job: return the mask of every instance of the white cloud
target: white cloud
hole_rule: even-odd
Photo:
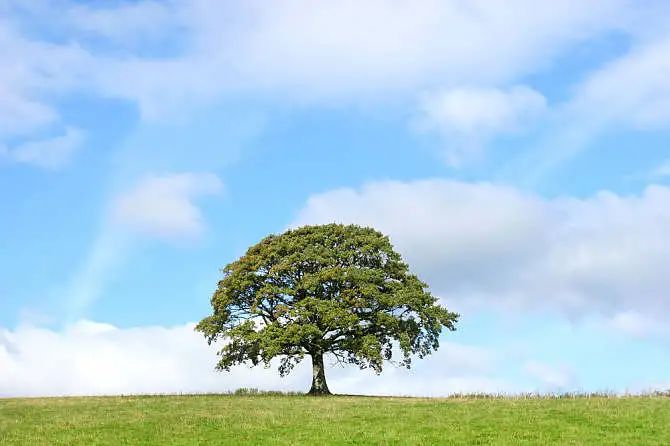
[[[0,64],[3,68],[0,72],[0,144],[9,137],[21,136],[24,142],[6,149],[4,157],[14,162],[25,163],[48,169],[58,169],[66,164],[82,142],[84,135],[83,131],[73,126],[62,125],[57,108],[53,103],[61,95],[74,89],[86,87],[82,75],[90,71],[89,63],[92,58],[76,44],[71,43],[60,45],[30,40],[21,35],[7,18],[0,20]],[[35,136],[35,132],[44,129],[57,130],[62,129],[63,134],[45,139]]]
[[[513,132],[519,130],[527,116],[538,112],[545,108],[546,102],[543,96],[536,91],[525,86],[516,86],[506,90],[491,88],[481,88],[467,87],[448,90],[442,90],[426,96],[422,102],[421,106],[427,126],[439,131],[470,134],[496,132]]]
[[[66,10],[64,21],[70,26],[79,31],[99,36],[126,47],[134,49],[140,44],[155,41],[165,38],[168,31],[173,31],[173,26],[177,25],[172,8],[171,2],[160,2],[147,0],[130,3],[120,3],[110,8],[98,7],[85,4],[74,4]]]
[[[203,337],[193,330],[194,323],[170,327],[142,327],[121,329],[111,325],[81,320],[59,331],[23,325],[15,330],[0,329],[0,396],[94,395],[102,394],[221,392],[246,387],[274,390],[306,391],[312,382],[309,357],[286,378],[280,378],[275,365],[269,369],[238,366],[228,373],[214,372],[216,360],[215,347],[209,347]],[[328,380],[331,390],[340,393],[365,393],[407,395],[445,395],[456,392],[501,391],[510,388],[508,384],[490,375],[494,356],[486,350],[445,342],[441,349],[428,359],[418,361],[412,372],[390,366],[378,377],[368,370],[361,371],[353,367],[328,367]]]
[[[621,311],[616,314],[607,321],[609,328],[618,333],[641,338],[657,335],[666,336],[669,332],[666,321],[660,320],[652,315],[647,315],[634,311]]]
[[[417,124],[421,130],[437,132],[445,138],[446,151],[445,155],[449,164],[457,166],[472,156],[476,156],[486,140],[498,134],[516,133],[528,127],[536,117],[546,109],[546,100],[539,92],[525,86],[515,86],[507,89],[465,87],[436,91],[425,95],[421,101]]]
[[[586,74],[584,80],[573,88],[573,96],[555,109],[555,121],[545,132],[544,139],[533,146],[514,171],[522,171],[527,183],[532,184],[546,173],[572,159],[593,145],[600,135],[611,130],[630,130],[667,129],[670,124],[670,52],[670,35],[666,29],[659,35],[635,43],[629,51],[597,69]],[[667,12],[660,15],[666,18]]]
[[[233,66],[260,85],[282,85],[320,90],[381,89],[414,86],[427,80],[445,78],[455,82],[478,79],[500,80],[527,70],[543,59],[551,57],[557,49],[590,33],[592,27],[611,26],[613,21],[606,8],[618,6],[616,2],[603,2],[586,6],[578,2],[541,8],[528,8],[529,2],[484,2],[473,4],[427,0],[418,2],[348,1],[327,5],[298,0],[272,6],[265,3],[254,3],[240,11],[238,16],[246,26],[240,34],[239,47],[230,49],[232,55],[249,55]],[[203,37],[210,43],[224,36],[213,27],[216,21],[213,17],[201,29]],[[539,42],[547,44],[542,51]]]
[[[13,134],[22,134],[53,122],[57,119],[57,113],[50,107],[43,103],[33,100],[26,96],[22,96],[15,91],[8,91],[11,86],[0,84],[0,135]]]
[[[467,127],[483,130],[483,138],[515,126],[522,110],[539,108],[541,99],[531,94],[485,87],[474,91],[462,85],[500,86],[513,84],[526,75],[547,71],[559,56],[578,44],[613,31],[630,39],[631,51],[594,73],[586,73],[586,81],[575,89],[577,97],[564,109],[569,121],[567,135],[547,138],[567,146],[547,149],[550,160],[540,162],[552,166],[586,146],[603,121],[624,121],[638,128],[668,125],[667,38],[662,37],[666,7],[661,3],[640,8],[626,0],[575,1],[553,2],[538,9],[530,0],[471,2],[426,0],[410,2],[364,1],[349,0],[330,5],[305,1],[228,3],[206,0],[187,2],[146,1],[93,6],[64,1],[48,5],[10,1],[4,5],[5,19],[0,22],[0,84],[0,133],[30,135],[32,131],[61,123],[56,99],[75,92],[127,99],[137,104],[145,119],[185,114],[195,107],[215,103],[240,92],[292,102],[366,104],[377,100],[410,103],[419,91],[431,91],[440,86],[449,99],[448,104],[469,104],[471,112],[456,115],[434,105],[428,108],[437,119],[435,125],[459,135]],[[448,143],[447,158],[453,165],[476,155],[483,142],[457,139]],[[484,98],[495,104],[507,103],[506,107],[476,108],[470,100]],[[40,27],[58,37],[53,42],[40,37]],[[568,140],[577,132],[577,142]]]
[[[9,25],[0,23],[0,64],[13,68],[0,76],[0,85],[19,94],[25,108],[30,101],[46,101],[44,93],[85,90],[137,101],[145,116],[159,116],[168,109],[174,112],[194,103],[208,103],[231,91],[268,92],[301,100],[319,99],[361,101],[371,97],[385,98],[389,92],[411,98],[417,89],[467,84],[509,83],[519,76],[537,71],[572,45],[612,29],[636,32],[629,24],[634,7],[621,0],[601,0],[593,2],[566,1],[537,8],[528,0],[474,2],[426,0],[409,2],[390,2],[382,0],[352,1],[325,4],[306,1],[226,3],[209,0],[200,0],[186,3],[146,1],[105,7],[58,3],[58,11],[45,6],[7,6],[7,22],[20,21],[18,10],[39,25],[48,16],[49,29],[63,32],[67,44],[43,42],[16,32]],[[97,45],[100,38],[108,40],[104,46]]]
[[[574,373],[569,367],[563,366],[552,366],[542,362],[536,361],[528,361],[524,364],[523,369],[527,374],[540,382],[542,386],[541,391],[558,392],[564,391],[568,388],[575,386],[575,378]]]
[[[294,225],[332,222],[356,223],[373,226],[390,235],[392,241],[412,266],[450,306],[460,312],[466,307],[544,309],[559,310],[572,317],[593,313],[611,317],[625,311],[633,311],[652,319],[668,322],[666,316],[670,307],[670,280],[665,267],[670,261],[670,187],[650,186],[639,196],[620,196],[606,191],[586,199],[566,198],[546,199],[503,186],[439,180],[369,183],[359,190],[341,189],[312,196],[294,221]]]
[[[398,96],[413,95],[416,89],[437,84],[449,86],[471,83],[505,82],[538,69],[567,47],[609,29],[618,28],[627,20],[627,7],[620,1],[579,2],[573,1],[536,8],[529,1],[468,3],[428,0],[415,2],[349,1],[327,4],[294,0],[280,3],[250,2],[234,7],[218,2],[202,1],[174,9],[175,21],[190,31],[192,45],[180,57],[128,60],[117,70],[107,70],[101,81],[104,89],[139,100],[144,114],[153,114],[158,109],[191,99],[207,100],[232,90],[263,91],[302,100],[364,101],[371,97],[386,97],[390,91]],[[159,72],[170,72],[172,76],[155,76]]]
[[[85,88],[90,84],[84,81],[97,66],[91,62],[95,59],[76,43],[56,44],[27,38],[18,31],[18,26],[10,22],[11,15],[7,15],[0,23],[0,65],[4,68],[0,72],[0,137],[4,135],[27,134],[44,126],[59,121],[58,113],[50,103],[61,94],[81,88]]]
[[[569,106],[569,113],[579,113],[579,119],[585,116],[590,117],[592,121],[613,124],[625,124],[638,128],[651,128],[670,125],[670,36],[641,44],[635,47],[628,53],[590,74],[584,83],[577,90],[574,101]],[[590,116],[595,113],[597,118]]]
[[[6,150],[5,155],[15,162],[30,164],[47,169],[55,170],[61,168],[67,164],[75,152],[81,145],[84,140],[84,135],[82,131],[76,128],[68,127],[63,135],[53,137],[45,139],[29,141],[14,147]]]
[[[240,92],[298,102],[365,104],[378,100],[409,103],[417,92],[445,88],[449,104],[469,104],[471,113],[455,115],[438,106],[428,106],[439,127],[483,129],[484,136],[515,127],[523,110],[539,108],[541,99],[526,90],[462,89],[463,85],[511,85],[523,76],[545,70],[564,52],[575,45],[608,32],[620,32],[632,40],[633,50],[622,60],[593,75],[577,92],[587,103],[616,102],[596,109],[623,115],[641,126],[666,124],[664,44],[656,37],[662,27],[663,6],[649,5],[643,10],[624,0],[573,1],[555,2],[538,9],[530,0],[471,2],[426,0],[410,2],[389,2],[384,0],[348,1],[327,4],[305,1],[228,3],[206,0],[187,2],[144,1],[101,6],[64,2],[46,5],[11,2],[4,4],[5,20],[0,21],[0,65],[7,68],[0,73],[0,132],[25,134],[61,121],[55,99],[74,92],[127,99],[137,104],[144,118],[160,118],[188,113],[192,108],[213,103]],[[476,155],[483,143],[469,139],[449,144],[447,158],[453,165]],[[484,98],[498,107],[477,109],[470,100]],[[59,38],[51,42],[39,37],[40,26]],[[589,107],[588,121],[601,115]],[[21,31],[36,28],[30,35]]]
[[[223,187],[222,183],[215,175],[206,173],[183,173],[167,175],[150,175],[145,177],[132,189],[122,194],[115,199],[112,205],[111,216],[113,222],[140,232],[161,238],[169,238],[190,237],[199,235],[203,229],[203,220],[200,210],[192,201],[199,196],[220,193]]]

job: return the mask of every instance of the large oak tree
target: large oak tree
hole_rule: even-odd
[[[283,377],[308,354],[312,359],[313,377],[310,394],[329,394],[324,367],[324,354],[338,361],[381,372],[384,361],[393,361],[394,347],[401,357],[398,363],[409,368],[414,354],[421,358],[439,348],[439,336],[443,327],[454,331],[458,315],[439,305],[437,300],[427,289],[427,285],[410,273],[407,265],[393,248],[388,238],[374,229],[352,225],[329,224],[316,226],[306,226],[277,235],[270,235],[249,249],[244,256],[226,266],[211,301],[213,314],[203,319],[196,329],[204,334],[209,343],[222,339],[224,344],[219,353],[218,370],[229,370],[231,366],[242,363],[269,365],[272,358],[281,357],[279,372]]]

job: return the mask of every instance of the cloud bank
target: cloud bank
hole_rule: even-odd
[[[195,323],[169,327],[142,327],[122,329],[111,325],[81,320],[61,330],[23,326],[13,330],[0,329],[0,397],[22,396],[95,395],[107,394],[224,392],[246,387],[274,390],[306,391],[311,383],[311,367],[308,357],[287,378],[280,378],[275,363],[272,368],[237,366],[228,373],[215,372],[215,347],[209,347],[203,337],[194,331]],[[457,392],[491,392],[509,388],[509,384],[492,376],[498,360],[495,354],[485,349],[444,342],[440,350],[427,360],[419,361],[412,371],[388,366],[381,376],[354,368],[327,367],[330,390],[341,393],[368,393],[392,395],[446,395]]]
[[[465,308],[545,309],[559,311],[571,318],[594,314],[613,318],[619,327],[637,332],[643,319],[650,327],[652,321],[670,322],[666,316],[670,309],[670,278],[665,269],[670,262],[670,187],[650,186],[639,195],[623,196],[604,191],[584,199],[565,197],[547,199],[509,187],[485,183],[469,183],[436,179],[408,182],[389,181],[369,183],[358,189],[345,188],[311,196],[293,224],[297,225],[333,222],[354,223],[372,226],[387,234],[409,263],[451,307],[458,311]]]

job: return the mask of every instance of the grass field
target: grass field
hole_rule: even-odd
[[[518,398],[460,398],[438,399],[357,397],[349,396],[323,397],[251,395],[203,395],[20,399],[0,399],[0,445],[28,445],[163,444],[180,445],[213,444],[427,444],[611,444],[670,445],[670,397]]]

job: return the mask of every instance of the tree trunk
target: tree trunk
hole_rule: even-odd
[[[315,353],[311,354],[313,370],[313,376],[312,385],[308,395],[330,395],[331,393],[329,390],[326,382],[323,355],[322,353]]]

